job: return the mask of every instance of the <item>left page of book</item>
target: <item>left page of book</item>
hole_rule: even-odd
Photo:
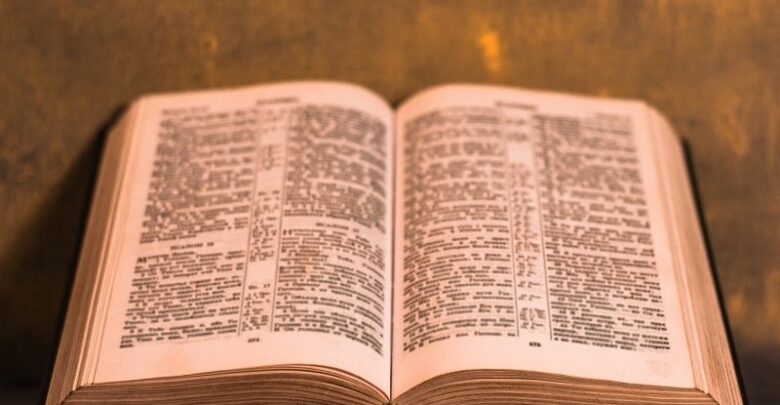
[[[239,89],[144,97],[133,134],[128,175],[120,198],[125,202],[113,226],[114,241],[101,296],[105,315],[96,317],[86,380],[96,383],[165,377],[286,364],[305,364],[336,368],[358,376],[388,393],[390,380],[392,204],[392,110],[381,98],[355,85],[321,82],[298,82]]]

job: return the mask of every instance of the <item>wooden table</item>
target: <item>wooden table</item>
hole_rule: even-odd
[[[104,126],[121,106],[144,93],[300,79],[335,79],[360,83],[396,102],[425,87],[444,82],[481,82],[647,100],[666,114],[689,145],[711,245],[747,392],[753,404],[780,403],[780,172],[780,1],[711,1],[394,2],[154,2],[34,3],[19,0],[0,2],[0,351],[0,389],[35,390],[49,361],[82,230]]]

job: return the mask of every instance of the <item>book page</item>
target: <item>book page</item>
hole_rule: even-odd
[[[693,372],[682,320],[669,237],[666,227],[645,105],[639,102],[605,100],[485,86],[442,86],[424,92],[405,103],[397,114],[396,183],[396,232],[394,306],[393,398],[431,378],[451,372],[482,369],[524,370],[630,383],[694,388]]]
[[[187,94],[152,96],[142,100],[140,117],[133,135],[130,176],[121,199],[127,203],[119,223],[107,290],[107,312],[98,329],[99,350],[92,354],[91,382],[99,383],[222,371],[270,365],[305,364],[337,368],[361,377],[388,394],[390,378],[392,204],[392,110],[378,96],[353,85],[317,82],[306,82]]]

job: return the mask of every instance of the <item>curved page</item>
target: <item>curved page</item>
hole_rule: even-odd
[[[484,86],[446,86],[426,91],[404,104],[397,115],[396,236],[395,263],[393,397],[437,375],[464,370],[493,369],[523,370],[632,383],[679,387],[694,387],[693,373],[682,320],[671,252],[651,143],[646,108],[643,103],[568,96]]]
[[[271,85],[233,90],[144,97],[141,116],[133,136],[137,141],[125,195],[127,201],[110,267],[109,304],[103,327],[92,378],[95,383],[171,376],[283,364],[310,364],[336,368],[362,377],[388,394],[390,361],[392,210],[392,111],[379,97],[359,87],[344,84],[312,82]]]

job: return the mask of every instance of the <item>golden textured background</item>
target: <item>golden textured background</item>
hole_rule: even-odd
[[[31,2],[0,0],[0,403],[10,390],[36,391],[51,357],[59,318],[78,248],[104,127],[120,107],[143,93],[299,79],[335,79],[355,82],[372,88],[395,103],[425,87],[451,81],[481,82],[609,96],[645,99],[663,111],[689,145],[708,232],[747,392],[753,404],[780,403],[780,162],[780,1],[696,1],[382,2],[362,1],[256,2],[240,1],[208,2]]]

